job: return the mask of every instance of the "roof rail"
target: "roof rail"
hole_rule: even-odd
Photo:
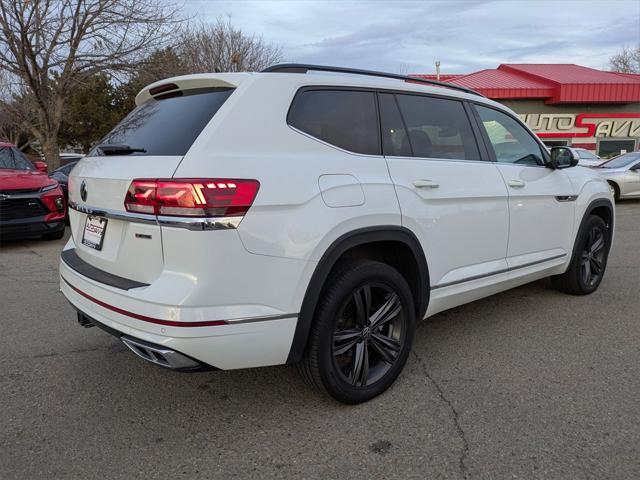
[[[484,97],[481,93],[469,88],[457,85],[439,81],[384,72],[330,66],[306,64],[285,63],[271,66],[264,69],[260,72],[267,73],[306,73],[309,71],[317,71],[341,73],[353,74],[370,76],[388,78],[443,87],[468,93]]]

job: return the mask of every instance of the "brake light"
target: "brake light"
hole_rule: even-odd
[[[237,216],[244,216],[252,204],[258,191],[260,185],[257,180],[247,179],[134,179],[131,184],[125,198],[125,207],[127,211],[146,214],[170,216],[210,217]]]

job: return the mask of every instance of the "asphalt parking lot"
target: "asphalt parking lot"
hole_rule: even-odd
[[[545,280],[437,315],[419,325],[412,354],[403,374],[389,391],[365,405],[347,407],[320,397],[306,387],[292,367],[187,374],[179,374],[144,363],[102,330],[79,328],[72,309],[58,291],[57,257],[64,242],[17,241],[0,247],[0,479],[97,478],[407,478],[640,479],[640,202],[619,203],[616,239],[603,285],[593,296],[579,298],[556,293]]]

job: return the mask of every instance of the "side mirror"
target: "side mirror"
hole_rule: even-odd
[[[48,166],[46,162],[40,161],[36,161],[35,160],[34,165],[38,171],[46,173],[48,172]]]
[[[561,146],[551,148],[550,156],[549,167],[555,169],[569,168],[578,165],[579,161],[578,155],[570,148]]]

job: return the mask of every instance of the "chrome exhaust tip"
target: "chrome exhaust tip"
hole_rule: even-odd
[[[121,340],[134,354],[147,361],[163,367],[179,370],[188,370],[197,369],[201,367],[200,363],[176,351],[126,336],[122,336]]]

